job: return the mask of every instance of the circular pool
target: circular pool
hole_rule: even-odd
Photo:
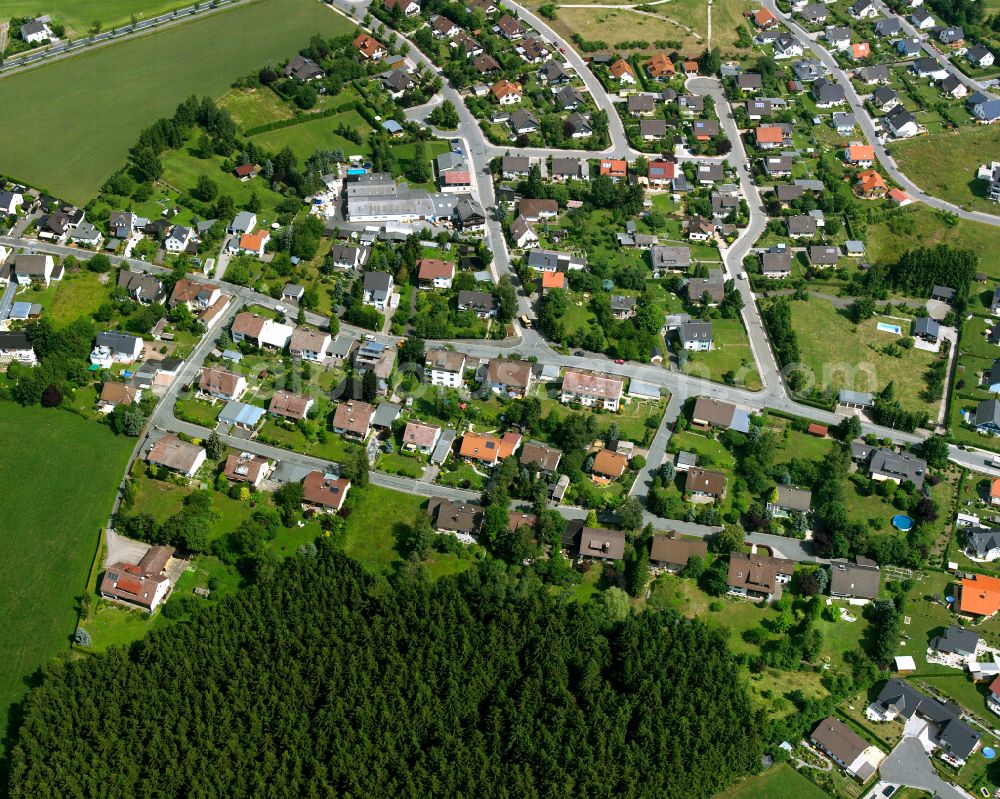
[[[895,528],[901,531],[909,531],[913,525],[913,520],[908,516],[904,514],[899,514],[892,518],[892,523]]]
[[[992,759],[996,756],[995,750],[989,747],[984,747],[982,751],[983,755],[986,759]]]

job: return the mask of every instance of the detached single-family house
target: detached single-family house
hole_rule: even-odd
[[[778,485],[775,489],[773,494],[766,507],[773,516],[780,518],[789,516],[792,512],[808,514],[811,504],[811,490],[782,485]]]
[[[932,15],[924,7],[919,7],[914,10],[910,16],[910,23],[918,30],[931,30],[936,26],[936,22]]]
[[[788,236],[793,239],[802,238],[810,238],[816,235],[818,227],[816,219],[809,215],[795,215],[786,218],[787,232]]]
[[[563,378],[560,397],[560,402],[564,404],[577,404],[587,407],[596,407],[613,412],[618,412],[625,382],[619,378],[571,369],[566,372]]]
[[[363,60],[370,61],[376,61],[380,60],[386,56],[389,51],[382,44],[372,37],[364,33],[360,33],[353,41],[353,45]]]
[[[312,397],[283,390],[278,390],[273,394],[268,407],[268,413],[296,421],[305,419],[314,402]]]
[[[519,360],[509,360],[501,358],[493,358],[488,362],[485,378],[494,392],[500,394],[504,394],[516,398],[524,398],[535,381],[531,362]]]
[[[821,78],[813,83],[812,90],[816,106],[820,108],[830,108],[844,103],[846,98],[843,86],[826,78]]]
[[[688,470],[685,477],[685,491],[691,501],[706,501],[710,502],[724,499],[726,492],[727,478],[723,474],[697,467]]]
[[[965,551],[970,557],[981,561],[992,562],[1000,557],[1000,529],[984,528],[973,528],[965,532]],[[994,504],[993,499],[991,494],[991,503]]]
[[[156,276],[124,269],[119,273],[117,286],[126,291],[130,299],[144,305],[161,302],[165,295],[162,282]]]
[[[874,0],[857,0],[854,4],[850,6],[849,11],[850,15],[855,19],[859,20],[870,19],[877,17],[879,12]]]
[[[199,381],[199,392],[206,395],[227,401],[240,399],[247,389],[247,382],[244,376],[214,367],[206,367],[202,372]]]
[[[143,350],[143,342],[141,338],[118,331],[110,331],[98,333],[95,340],[95,346],[90,355],[90,363],[99,365],[104,368],[110,368],[113,363],[131,363],[138,359]]]
[[[452,262],[429,258],[419,260],[417,264],[418,268],[418,284],[420,289],[446,289],[451,288],[456,266]]]
[[[180,440],[175,434],[170,433],[161,437],[153,444],[148,453],[146,459],[149,464],[167,469],[189,477],[194,476],[205,461],[207,456],[205,449],[201,446]]]
[[[918,490],[922,488],[927,472],[927,462],[909,453],[896,453],[889,449],[879,448],[872,455],[869,465],[870,476],[877,481],[892,481],[898,485],[907,481],[912,482]]]
[[[268,475],[272,469],[272,464],[267,458],[248,452],[230,454],[224,465],[223,474],[230,482],[239,483],[243,482],[248,483],[256,488]]]
[[[628,459],[624,454],[604,448],[596,452],[591,470],[591,478],[593,482],[600,484],[606,484],[619,479],[623,476],[628,466]]]
[[[965,58],[973,66],[981,69],[993,66],[995,59],[994,54],[987,48],[981,44],[977,44],[970,48],[965,53]]]
[[[887,129],[894,138],[908,138],[920,134],[920,128],[915,117],[901,105],[897,105],[894,109],[883,117],[883,121]]]
[[[186,251],[191,244],[195,242],[195,236],[194,232],[191,228],[181,225],[174,225],[169,234],[164,240],[164,249],[170,253],[182,253]]]
[[[622,86],[627,86],[636,84],[637,78],[634,70],[630,63],[622,58],[620,58],[609,67],[609,71],[612,77]]]
[[[677,538],[657,534],[652,537],[650,553],[650,565],[659,568],[664,568],[670,571],[677,571],[686,567],[690,558],[695,557],[705,559],[708,553],[707,543],[703,540],[694,540]]]
[[[500,105],[510,105],[520,103],[522,98],[523,89],[521,84],[503,79],[495,83],[491,88],[491,92]]]
[[[729,593],[754,600],[764,600],[768,602],[781,597],[782,587],[790,582],[794,571],[795,562],[780,558],[776,558],[760,554],[747,554],[733,551],[730,556],[727,584]]]
[[[841,767],[849,775],[863,784],[876,774],[879,767],[886,758],[886,754],[862,738],[842,721],[831,715],[819,723],[811,734],[811,741]]]
[[[761,253],[761,272],[764,277],[770,279],[783,279],[791,276],[791,254],[790,250],[785,249],[781,250],[771,250]]]
[[[391,274],[387,272],[366,272],[363,281],[363,300],[364,304],[372,306],[381,311],[385,311],[391,299],[394,282]]]
[[[701,352],[710,351],[714,345],[714,340],[712,323],[708,321],[690,321],[681,325],[678,330],[678,337],[682,347],[686,351]]]
[[[426,351],[424,368],[426,377],[431,385],[459,388],[463,385],[463,377],[466,361],[465,353],[433,348]]]
[[[231,327],[233,341],[239,343],[244,341],[258,347],[282,350],[287,346],[295,330],[292,326],[277,322],[273,319],[249,312],[240,312],[235,318]]]
[[[337,406],[332,423],[333,430],[346,438],[362,441],[367,439],[376,408],[368,403],[359,401],[347,400]]]
[[[465,289],[459,291],[457,299],[457,307],[460,312],[471,312],[481,319],[486,319],[495,316],[497,311],[496,304],[492,293]]]
[[[329,513],[336,513],[340,511],[351,487],[350,481],[319,470],[315,470],[308,473],[302,481],[303,489],[303,506]]]
[[[45,286],[49,286],[51,282],[61,280],[64,272],[63,266],[56,266],[52,255],[21,254],[15,256],[11,273],[12,279],[20,285],[29,285],[33,283],[39,283]]]
[[[106,599],[129,606],[138,608],[151,615],[167,597],[171,590],[170,579],[164,572],[175,551],[173,547],[157,545],[149,548],[137,564],[120,561],[110,565],[106,569],[99,588],[100,595]]]
[[[561,460],[562,452],[557,449],[536,441],[529,441],[522,446],[519,462],[521,466],[535,467],[540,474],[554,474]]]
[[[441,435],[441,428],[415,420],[407,421],[402,438],[402,449],[406,451],[414,451],[428,455],[434,450]]]
[[[23,40],[30,44],[38,44],[53,40],[56,38],[48,24],[43,19],[39,18],[21,24],[20,29],[20,35]]]
[[[842,559],[835,559],[831,563],[830,595],[835,598],[854,600],[851,604],[861,604],[878,598],[881,577],[878,565],[873,560],[860,556],[856,556],[853,563]]]

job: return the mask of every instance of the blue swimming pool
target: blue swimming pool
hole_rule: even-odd
[[[893,517],[892,523],[895,528],[901,531],[909,531],[913,525],[913,520],[908,516],[904,514],[900,514]]]
[[[901,326],[887,323],[880,322],[876,324],[879,331],[893,333],[897,335],[901,335]]]

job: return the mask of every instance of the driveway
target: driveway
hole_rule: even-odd
[[[891,784],[904,785],[925,790],[942,799],[973,799],[970,794],[942,779],[934,768],[919,739],[911,737],[904,737],[881,766],[879,770],[882,780]]]
[[[146,543],[132,540],[118,534],[111,530],[106,530],[106,537],[107,550],[104,565],[120,562],[135,564],[139,562],[149,549],[150,545]]]

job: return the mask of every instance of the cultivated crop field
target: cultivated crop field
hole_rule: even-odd
[[[136,440],[112,435],[109,428],[89,422],[70,412],[0,402],[0,485],[4,485],[2,537],[3,556],[0,560],[0,669],[0,725],[6,731],[10,705],[22,699],[28,688],[27,680],[44,662],[66,651],[76,623],[75,598],[83,593],[89,568],[127,460]]]
[[[173,110],[180,101],[191,94],[218,97],[236,80],[270,61],[276,63],[296,53],[315,34],[330,36],[351,32],[353,23],[313,0],[260,0],[237,8],[0,80],[0,107],[5,109],[4,125],[0,127],[0,173],[32,184],[77,203],[86,203],[115,169],[122,165],[140,130]],[[59,102],[40,102],[58,96]]]

